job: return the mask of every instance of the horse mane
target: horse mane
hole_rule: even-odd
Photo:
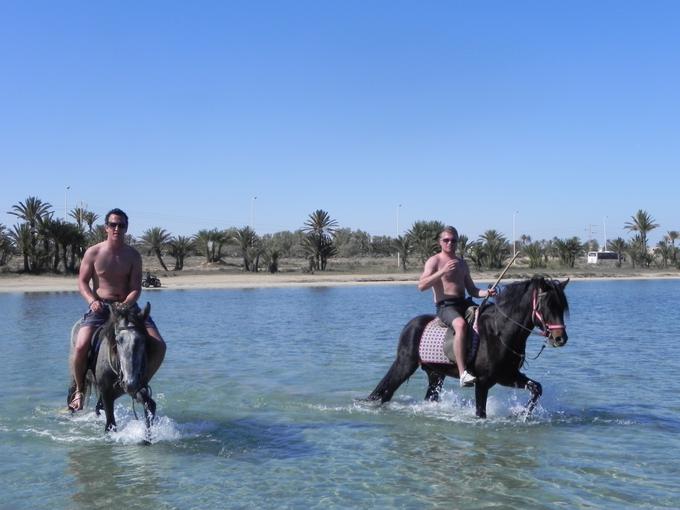
[[[523,298],[529,290],[536,289],[550,294],[550,299],[557,299],[557,305],[566,313],[569,309],[567,298],[563,288],[557,280],[550,279],[544,276],[537,275],[529,279],[511,283],[503,287],[501,291],[495,299],[496,305],[504,309],[507,313],[511,313],[521,309],[521,303]]]

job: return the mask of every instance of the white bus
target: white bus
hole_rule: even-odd
[[[618,254],[613,251],[590,251],[587,255],[587,264],[596,264],[601,261],[611,260],[618,261]]]

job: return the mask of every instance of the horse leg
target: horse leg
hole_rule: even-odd
[[[434,402],[438,402],[440,393],[445,378],[446,377],[432,370],[427,368],[422,369],[426,371],[428,378],[428,388],[425,397],[426,400]]]
[[[390,400],[395,392],[416,370],[418,366],[418,359],[408,359],[398,356],[386,374],[373,391],[367,398],[369,400],[379,400],[384,403]]]
[[[525,406],[524,413],[525,420],[532,413],[536,406],[538,400],[542,394],[542,387],[540,383],[527,377],[526,375],[520,372],[514,384],[515,387],[527,389],[531,395],[529,400]]]
[[[476,416],[479,418],[487,418],[486,407],[489,389],[490,387],[481,380],[479,378],[475,384],[475,394]]]
[[[525,418],[531,414],[534,409],[536,405],[538,400],[542,394],[542,387],[540,383],[531,379],[527,379],[527,382],[525,386],[530,392],[531,396],[525,407]]]
[[[149,445],[151,444],[151,426],[155,420],[156,410],[156,403],[151,397],[151,393],[149,387],[147,386],[139,390],[135,395],[135,400],[143,404],[145,417],[145,425],[146,427],[144,444]]]
[[[101,397],[103,410],[104,410],[106,419],[105,432],[116,431],[117,426],[115,421],[114,410],[114,400],[112,396],[108,394],[102,394]]]
[[[76,389],[76,385],[75,380],[71,377],[71,382],[68,389],[66,403],[67,401],[67,407],[72,402]]]

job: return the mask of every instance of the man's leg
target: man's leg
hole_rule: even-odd
[[[147,344],[148,352],[147,383],[149,382],[160,367],[164,359],[166,351],[166,344],[159,332],[154,326],[147,325],[147,332],[150,338]]]
[[[454,353],[460,376],[462,376],[465,370],[465,339],[466,327],[464,319],[458,317],[452,321],[452,327],[455,333],[454,340]]]
[[[85,378],[87,370],[87,357],[92,336],[95,328],[92,326],[81,326],[78,332],[73,350],[73,357],[71,361],[71,369],[75,384],[75,390],[74,397],[69,405],[70,408],[75,411],[83,409],[84,403],[84,398]]]
[[[452,325],[455,331],[454,342],[454,352],[460,376],[460,387],[470,386],[474,383],[476,378],[466,370],[466,347],[467,325],[465,321],[462,317],[459,317],[454,320]]]

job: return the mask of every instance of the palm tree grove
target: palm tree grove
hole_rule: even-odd
[[[446,224],[435,220],[422,220],[414,222],[405,234],[395,238],[388,236],[373,236],[363,231],[344,228],[325,210],[317,209],[302,220],[299,230],[260,235],[249,226],[220,229],[202,229],[192,235],[174,235],[161,226],[149,228],[138,239],[128,235],[127,241],[147,257],[145,264],[166,272],[184,271],[189,260],[195,268],[211,267],[251,272],[299,271],[304,272],[375,270],[394,271],[418,271],[426,260],[437,251],[437,235]],[[0,272],[75,274],[86,248],[107,238],[100,215],[79,206],[68,212],[69,220],[56,218],[53,205],[32,196],[11,206],[9,213],[17,218],[17,224],[10,226],[0,224]],[[474,271],[498,271],[515,252],[519,250],[520,266],[533,271],[568,270],[584,264],[586,254],[601,248],[595,240],[583,241],[577,237],[534,240],[523,234],[514,243],[497,230],[488,229],[474,241],[461,232],[457,253],[466,259]],[[647,211],[640,209],[622,227],[631,234],[629,239],[616,238],[607,242],[607,250],[616,254],[611,266],[613,270],[624,268],[653,269],[679,269],[676,241],[680,238],[680,232],[671,229],[655,246],[649,246],[648,234],[660,226]]]

